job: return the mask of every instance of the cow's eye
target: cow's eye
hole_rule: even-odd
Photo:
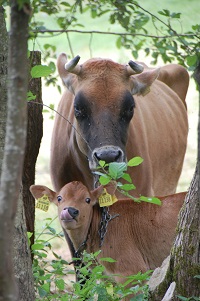
[[[86,111],[83,107],[75,106],[74,109],[74,113],[76,118],[82,118],[86,117]]]
[[[89,204],[91,200],[90,198],[87,198],[86,197],[85,202]]]
[[[61,202],[62,198],[60,195],[58,196],[57,197],[58,202]]]
[[[129,112],[132,113],[133,113],[134,107],[134,105],[131,105],[129,109]]]

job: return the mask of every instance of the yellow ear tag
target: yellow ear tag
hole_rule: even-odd
[[[117,197],[114,195],[112,195],[112,202],[113,204],[118,201]]]
[[[43,211],[47,212],[49,208],[50,203],[49,199],[47,195],[43,195],[41,198],[37,199],[36,208],[41,209]]]
[[[100,207],[110,206],[118,200],[114,194],[113,196],[108,193],[107,192],[105,188],[104,189],[102,194],[99,198],[99,203]]]

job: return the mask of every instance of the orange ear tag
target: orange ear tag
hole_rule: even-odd
[[[41,198],[37,199],[37,202],[35,207],[43,211],[47,212],[49,208],[50,203],[49,199],[47,195],[43,195]]]
[[[108,193],[107,192],[105,188],[104,189],[102,194],[99,198],[99,203],[100,207],[103,207],[110,206],[118,200],[114,194],[113,196]]]

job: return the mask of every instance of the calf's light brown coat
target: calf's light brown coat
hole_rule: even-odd
[[[148,203],[136,203],[132,200],[128,199],[121,199],[110,207],[109,213],[112,215],[119,214],[119,216],[110,221],[108,225],[108,230],[103,243],[99,257],[111,257],[117,261],[114,263],[104,262],[107,274],[114,274],[118,273],[123,276],[126,276],[153,269],[161,265],[162,261],[169,255],[175,233],[178,214],[185,198],[186,192],[176,194],[160,198],[162,202],[161,206],[155,205]],[[50,201],[55,203],[58,207],[58,214],[62,228],[66,231],[74,246],[76,251],[87,237],[87,245],[86,250],[89,252],[94,252],[100,249],[99,245],[100,241],[98,233],[101,216],[101,211],[98,202],[98,198],[101,194],[103,190],[102,186],[90,192],[81,182],[75,181],[65,185],[60,191],[55,192],[44,186],[32,185],[30,189],[34,197],[38,198],[45,194],[49,197]],[[123,281],[123,278],[115,276],[115,281],[119,282]],[[74,216],[70,216],[70,208],[74,212]]]

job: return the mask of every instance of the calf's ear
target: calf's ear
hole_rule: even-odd
[[[89,193],[92,195],[94,202],[94,204],[98,202],[98,199],[101,195],[103,193],[104,187],[104,186],[102,185],[98,186],[98,187]]]
[[[115,181],[110,181],[107,185],[106,184],[104,188],[106,188],[107,192],[112,195],[114,195],[116,191],[117,187],[117,182]]]
[[[47,187],[42,185],[31,185],[30,187],[30,191],[34,198],[37,199],[41,198],[42,196],[47,195],[49,199],[49,201],[54,202],[57,206],[56,194],[57,193],[53,191]]]
[[[152,69],[145,71],[138,75],[132,76],[131,77],[131,85],[132,85],[131,89],[131,93],[134,95],[141,95],[145,96],[146,94],[150,92],[150,87],[152,84],[157,78],[159,74],[159,68],[155,69]]]
[[[107,193],[113,195],[114,195],[117,187],[117,182],[115,181],[111,181],[110,183],[104,186],[102,185],[98,186],[97,188],[90,192],[93,197],[94,201],[94,204],[98,202],[98,199],[102,194],[104,190],[105,188],[107,192]]]

